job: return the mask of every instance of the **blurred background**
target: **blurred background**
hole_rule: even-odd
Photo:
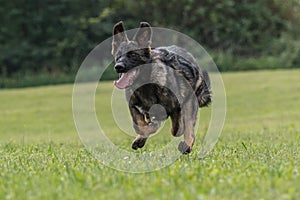
[[[124,21],[127,29],[136,28],[140,21],[148,21],[152,26],[163,27],[176,30],[190,36],[204,46],[216,63],[220,71],[232,71],[288,68],[300,68],[300,0],[294,0],[283,1],[279,0],[171,0],[167,1],[159,0],[148,1],[144,0],[137,1],[133,0],[50,0],[41,1],[31,0],[0,0],[1,5],[0,10],[0,88],[19,87],[65,83],[72,83],[79,67],[86,55],[99,43],[111,36],[113,25],[120,20]],[[102,78],[109,79],[114,76],[113,69]]]

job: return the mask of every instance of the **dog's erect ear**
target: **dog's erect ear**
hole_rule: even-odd
[[[146,22],[141,22],[140,25],[140,27],[134,36],[133,39],[135,41],[142,47],[150,47],[152,40],[152,30],[150,24]]]
[[[115,25],[113,29],[113,33],[112,48],[112,55],[114,55],[116,51],[120,44],[124,41],[128,41],[127,34],[126,34],[124,26],[122,21],[121,21],[116,24]]]

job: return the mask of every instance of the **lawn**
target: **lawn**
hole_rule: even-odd
[[[220,138],[210,155],[202,159],[197,158],[202,137],[209,124],[210,108],[204,108],[201,112],[201,120],[195,147],[190,155],[182,155],[173,164],[154,172],[135,174],[118,171],[105,166],[92,154],[86,150],[79,138],[73,121],[72,106],[72,93],[73,85],[64,85],[16,89],[0,90],[0,199],[183,199],[300,199],[300,100],[300,70],[280,70],[276,71],[261,71],[230,73],[223,74],[227,97],[227,115],[225,125]],[[96,96],[96,108],[99,121],[108,138],[123,149],[130,151],[131,136],[125,134],[116,126],[111,113],[110,98],[113,87],[111,82],[100,83]],[[161,132],[151,138],[145,149],[137,153],[141,155],[161,147],[172,139],[167,122]]]

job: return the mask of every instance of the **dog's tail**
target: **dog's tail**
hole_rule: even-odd
[[[201,78],[201,82],[200,84],[196,89],[196,93],[195,91],[198,100],[199,106],[199,107],[203,107],[208,106],[211,102],[211,85],[209,76],[206,70],[202,70],[202,73],[200,77]]]

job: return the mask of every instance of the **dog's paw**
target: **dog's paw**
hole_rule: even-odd
[[[139,137],[140,138],[135,139],[132,144],[132,149],[137,150],[139,148],[141,148],[145,145],[147,138],[143,138]]]
[[[191,147],[188,145],[183,141],[181,141],[178,146],[178,150],[183,154],[187,154],[191,152]]]

